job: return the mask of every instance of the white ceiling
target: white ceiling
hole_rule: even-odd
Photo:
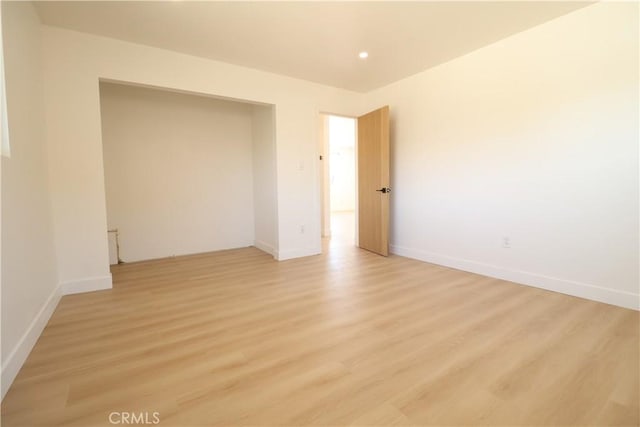
[[[263,70],[333,86],[363,92],[380,87],[457,57],[481,47],[589,4],[571,1],[491,2],[281,2],[101,1],[75,1],[65,2],[36,2],[42,23],[162,48]],[[367,60],[360,60],[357,53],[364,50],[370,52]]]

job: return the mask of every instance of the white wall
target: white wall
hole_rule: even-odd
[[[275,120],[273,106],[254,105],[252,113],[253,180],[253,215],[255,223],[253,228],[254,232],[254,245],[278,258],[278,249],[277,174],[275,133],[274,124]]]
[[[329,165],[330,161],[329,140],[329,115],[323,113],[318,115],[318,155],[323,157],[319,168],[320,197],[321,215],[321,237],[331,237],[331,218],[330,183],[330,174]]]
[[[32,4],[28,2],[2,2],[2,16],[11,154],[10,158],[2,157],[1,175],[2,201],[2,264],[1,291],[2,295],[1,320],[2,397],[7,390],[45,325],[59,299],[55,263],[54,240],[50,201],[50,191],[47,183],[41,52],[41,37],[39,20]]]
[[[45,73],[46,116],[48,125],[47,139],[50,150],[50,179],[54,196],[52,203],[60,277],[67,287],[88,289],[109,286],[107,229],[100,123],[98,79],[102,78],[275,105],[278,200],[278,239],[279,259],[321,253],[316,140],[317,136],[317,116],[319,111],[333,111],[340,114],[357,115],[362,105],[363,95],[290,78],[160,49],[44,26],[43,30]],[[300,225],[305,225],[305,233],[300,232]]]
[[[369,94],[370,107],[389,104],[392,116],[392,251],[424,260],[629,307],[638,307],[638,130],[638,3],[600,3],[581,9]],[[504,236],[510,239],[511,249],[501,247]]]
[[[356,133],[355,129],[356,119],[334,116],[329,116],[329,129],[330,159],[329,157],[331,211],[335,212],[354,211],[356,194],[355,187],[355,141]]]
[[[100,88],[103,148],[108,229],[119,229],[120,258],[126,262],[249,246],[254,242],[253,176],[252,153],[252,105],[205,97],[117,84],[101,83]]]

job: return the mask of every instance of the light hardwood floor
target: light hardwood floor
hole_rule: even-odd
[[[111,411],[159,412],[160,426],[240,425],[639,425],[639,317],[637,312],[393,256],[384,258],[335,241],[325,255],[280,262],[253,248],[124,265],[113,268],[114,290],[65,296],[2,404],[2,425],[109,425],[108,416]]]

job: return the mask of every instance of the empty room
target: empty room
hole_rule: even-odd
[[[639,2],[441,1],[0,1],[1,266],[0,286],[1,424],[5,426],[99,426],[122,425],[199,426],[640,426],[640,6]]]

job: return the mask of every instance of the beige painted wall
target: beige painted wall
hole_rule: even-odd
[[[100,89],[102,132],[108,229],[119,229],[120,258],[127,262],[250,246],[254,243],[252,106],[247,104],[139,87],[102,83]]]
[[[1,326],[2,396],[4,395],[45,325],[60,296],[56,271],[50,192],[47,177],[47,154],[45,144],[45,128],[43,99],[41,37],[39,20],[31,2],[1,2],[3,31],[11,153],[11,158],[2,157],[1,175],[2,209],[1,221],[2,225]]]
[[[556,19],[369,94],[370,108],[389,103],[391,112],[392,164],[391,244],[396,253],[483,274],[630,307],[638,307],[639,266],[638,205],[638,103],[638,3],[598,3]],[[503,248],[503,238],[508,236],[511,248]]]

